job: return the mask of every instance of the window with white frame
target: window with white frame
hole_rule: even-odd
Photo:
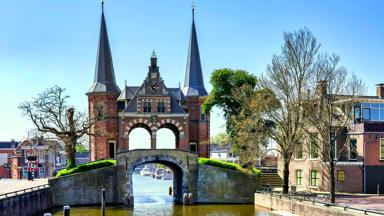
[[[318,171],[316,170],[311,170],[310,175],[310,186],[316,187],[319,186],[319,180]]]
[[[318,134],[316,133],[314,133],[310,135],[310,159],[317,159],[318,157],[318,147],[317,142],[318,142],[317,138],[318,140]]]

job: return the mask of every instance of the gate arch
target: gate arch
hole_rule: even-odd
[[[178,204],[182,203],[182,197],[184,193],[192,193],[194,197],[193,196],[194,201],[197,195],[196,186],[197,188],[197,154],[186,151],[175,149],[167,149],[149,150],[138,149],[130,151],[120,152],[117,155],[119,170],[125,170],[126,175],[122,183],[126,181],[125,187],[121,187],[122,192],[120,196],[123,201],[124,194],[133,195],[132,175],[134,171],[134,168],[140,165],[148,163],[158,163],[166,165],[172,170],[174,177],[173,185],[174,195],[174,202]],[[121,169],[123,167],[126,169]]]

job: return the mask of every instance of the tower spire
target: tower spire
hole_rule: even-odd
[[[105,92],[117,94],[121,92],[119,88],[116,84],[111,52],[109,42],[106,23],[104,13],[104,1],[101,1],[101,7],[102,11],[101,16],[101,22],[99,40],[97,56],[96,65],[95,69],[94,82],[90,89],[88,93]]]
[[[187,96],[207,96],[207,91],[205,90],[203,78],[201,65],[197,37],[194,19],[195,7],[194,0],[192,6],[192,26],[190,39],[188,53],[184,84],[183,93]]]

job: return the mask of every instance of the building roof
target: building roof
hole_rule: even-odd
[[[131,100],[134,96],[140,87],[141,86],[125,86],[125,87],[118,98],[118,101],[129,100]]]
[[[183,92],[185,96],[207,96],[207,91],[205,90],[203,78],[201,65],[197,37],[194,19],[194,7],[192,10],[192,17],[193,15],[192,24],[191,35],[189,45],[185,77]]]
[[[0,149],[3,149],[16,148],[20,145],[20,141],[16,141],[12,140],[13,141],[0,141]]]
[[[120,94],[121,91],[117,85],[115,79],[112,57],[110,48],[105,19],[104,14],[103,3],[102,1],[102,6],[101,23],[99,41],[95,71],[94,82],[91,87],[88,93],[109,93]]]
[[[185,97],[180,89],[181,88],[167,88],[162,79],[160,75],[159,68],[157,64],[157,58],[155,53],[153,52],[151,56],[151,65],[149,66],[149,70],[148,74],[146,78],[140,87],[130,87],[126,86],[123,93],[119,96],[119,100],[130,100],[124,110],[124,112],[136,113],[138,111],[137,102],[138,97],[149,97],[149,98],[161,96],[161,97],[165,96],[170,98],[171,113],[185,113],[183,109],[179,103],[182,99],[185,99]],[[149,90],[153,84],[158,87],[156,91]]]

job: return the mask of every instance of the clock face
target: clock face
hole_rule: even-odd
[[[152,84],[150,88],[152,92],[156,92],[159,88],[158,84]]]

